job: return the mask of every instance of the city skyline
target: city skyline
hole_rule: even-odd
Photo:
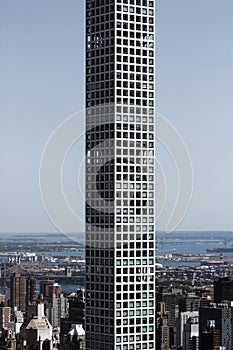
[[[0,231],[16,232],[21,231],[56,231],[46,215],[40,197],[38,182],[38,169],[42,150],[49,136],[56,126],[74,112],[83,108],[84,94],[84,57],[82,53],[84,49],[84,12],[83,3],[72,1],[67,6],[62,2],[43,2],[39,4],[23,1],[18,5],[16,1],[1,3],[2,50],[1,65],[3,79],[1,86],[3,99],[1,111],[1,122],[2,132],[0,157],[3,169],[0,184],[2,217]],[[232,2],[226,1],[222,4],[211,1],[191,3],[166,1],[157,1],[157,20],[157,99],[158,111],[170,120],[182,135],[192,157],[195,178],[193,197],[190,208],[179,230],[217,230],[222,229],[232,230],[233,226],[231,213],[232,203],[232,162],[228,161],[231,156],[232,146],[231,135],[232,117],[232,48],[231,41],[232,25],[230,21],[232,14]],[[83,203],[75,203],[76,198],[73,194],[76,182],[77,163],[73,164],[78,151],[74,148],[66,164],[66,175],[64,181],[69,198],[76,211],[80,211]],[[172,163],[166,158],[164,150],[159,148],[159,154],[166,170],[169,196],[164,215],[157,227],[163,228],[174,202],[175,196],[173,189],[175,174]]]

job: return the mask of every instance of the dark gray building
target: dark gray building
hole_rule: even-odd
[[[232,280],[228,277],[218,277],[220,278],[216,281],[214,281],[214,302],[216,303],[220,303],[223,301],[233,301],[233,280]]]
[[[217,346],[221,346],[225,347],[225,350],[231,350],[232,346],[232,313],[230,305],[226,303],[221,304],[212,304],[208,307],[200,307],[199,312],[199,350],[213,350],[213,347]]]

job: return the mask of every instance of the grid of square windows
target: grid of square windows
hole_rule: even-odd
[[[87,349],[111,349],[114,341],[116,350],[141,349],[154,349],[155,306],[154,251],[154,190],[154,131],[155,75],[154,20],[155,2],[146,0],[87,0],[87,48],[86,95],[87,107],[116,102],[116,113],[114,123],[114,171],[108,174],[104,171],[100,178],[100,187],[108,194],[111,186],[114,191],[114,213],[112,217],[114,225],[114,240],[116,244],[114,251],[105,248],[108,256],[100,256],[100,251],[91,249],[87,251]],[[92,186],[96,180],[93,174],[98,166],[92,153],[90,152],[87,179],[87,194],[97,208],[101,208],[99,199],[92,199]],[[92,242],[108,239],[110,234],[104,227],[99,230],[87,226],[87,238]],[[87,220],[98,220],[98,214],[87,210]],[[92,150],[92,142],[97,141],[90,138],[87,142]],[[103,215],[104,225],[106,219],[109,215]],[[110,177],[105,178],[106,174],[112,177],[109,184]],[[114,328],[116,333],[113,340]],[[92,135],[97,138],[97,133]],[[91,118],[88,124],[92,124]]]

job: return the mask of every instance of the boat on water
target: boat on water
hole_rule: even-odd
[[[219,247],[219,248],[206,249],[206,252],[210,252],[221,253],[230,253],[232,252],[233,254],[233,247],[229,248],[223,248]]]

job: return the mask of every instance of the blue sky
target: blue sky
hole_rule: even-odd
[[[51,223],[42,205],[39,187],[39,163],[44,146],[53,130],[66,118],[84,107],[84,1],[78,0],[20,0],[3,0],[0,4],[0,93],[1,97],[0,108],[0,162],[1,166],[0,179],[0,232],[35,232],[57,231]],[[183,137],[191,156],[194,172],[194,185],[193,198],[188,212],[179,228],[181,230],[233,230],[233,163],[232,159],[233,145],[233,47],[232,43],[233,31],[233,0],[198,0],[194,1],[180,0],[157,0],[157,110],[173,124]],[[68,198],[74,210],[83,213],[83,202],[77,191],[77,172],[83,157],[83,146],[77,143],[72,149],[65,164],[64,187]],[[158,144],[157,157],[163,166],[166,175],[168,195],[163,215],[158,223],[158,228],[163,229],[174,203],[177,189],[177,180],[174,167],[163,148]]]

